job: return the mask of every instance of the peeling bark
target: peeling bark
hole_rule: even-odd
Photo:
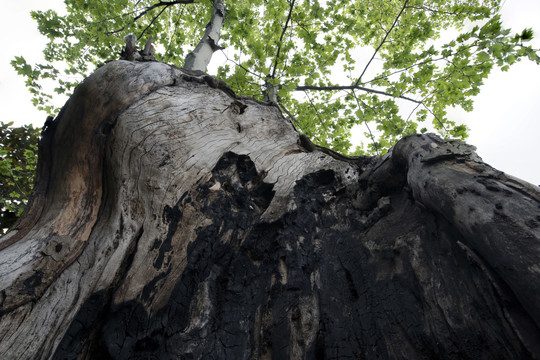
[[[384,157],[347,158],[313,145],[306,137],[300,137],[275,106],[235,95],[225,84],[201,72],[182,70],[162,63],[117,61],[105,64],[79,86],[59,116],[48,127],[41,142],[38,182],[28,209],[18,224],[0,240],[0,351],[3,359],[208,359],[364,358],[523,359],[540,357],[540,190],[485,165],[469,145],[428,135],[415,135],[404,138]]]

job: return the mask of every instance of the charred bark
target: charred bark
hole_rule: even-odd
[[[540,192],[534,187],[485,165],[470,145],[429,135],[415,135],[404,138],[384,157],[347,158],[319,148],[297,134],[275,106],[236,96],[225,84],[199,72],[188,72],[162,63],[115,61],[104,66],[83,82],[44,135],[40,149],[39,180],[26,214],[6,236],[0,238],[0,351],[4,359],[203,359],[368,358],[519,359],[540,357]]]

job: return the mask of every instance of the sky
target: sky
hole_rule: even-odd
[[[508,72],[494,71],[486,81],[475,101],[474,111],[469,113],[456,109],[450,110],[449,117],[457,122],[466,124],[470,129],[470,137],[465,141],[477,147],[477,152],[485,162],[498,169],[536,185],[540,185],[540,99],[540,66],[527,61],[523,61],[511,67]],[[40,128],[46,119],[46,114],[37,110],[30,102],[31,97],[26,88],[22,77],[18,76],[9,63],[15,56],[23,55],[29,63],[39,62],[46,39],[39,34],[35,23],[30,16],[30,10],[63,9],[63,0],[25,0],[23,1],[0,1],[0,13],[5,14],[0,24],[2,50],[0,54],[0,102],[1,110],[0,121],[5,122],[13,121],[17,125],[32,123]],[[540,0],[506,0],[502,8],[503,26],[512,28],[516,32],[529,27],[535,30],[534,46],[540,49]]]

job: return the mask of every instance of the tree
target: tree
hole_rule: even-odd
[[[140,53],[134,52],[133,39],[128,37],[122,60],[106,63],[80,84],[56,118],[46,126],[40,141],[37,182],[22,218],[0,241],[0,353],[7,358],[258,358],[532,358],[540,356],[540,282],[538,269],[540,230],[540,190],[487,166],[474,152],[474,148],[458,140],[444,140],[432,134],[407,135],[384,155],[349,157],[315,144],[294,127],[302,122],[295,115],[284,118],[278,106],[286,107],[287,93],[269,76],[265,89],[268,102],[238,94],[221,79],[210,76],[191,64],[188,69],[149,60],[152,52],[149,42]],[[156,3],[131,25],[155,9],[171,9],[182,1]],[[205,59],[204,44],[191,54],[194,65]],[[273,48],[284,54],[288,25],[280,28],[283,40]],[[219,11],[195,3],[193,8],[216,18]],[[215,48],[217,40],[201,34],[202,42]],[[111,4],[129,10],[129,2]],[[249,6],[241,2],[230,13]],[[261,5],[250,13],[272,9]],[[407,0],[400,17],[408,14]],[[297,15],[290,10],[285,22]],[[278,55],[271,64],[283,64]],[[224,78],[233,83],[235,73]],[[286,9],[296,9],[293,0]]]

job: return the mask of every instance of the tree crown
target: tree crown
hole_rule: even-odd
[[[214,74],[228,83],[237,93],[276,102],[298,129],[319,144],[346,153],[382,153],[405,134],[435,130],[446,136],[464,138],[467,134],[467,128],[447,117],[447,108],[458,106],[470,111],[482,83],[495,66],[503,70],[525,57],[540,64],[539,52],[525,43],[533,37],[530,28],[515,34],[503,28],[499,14],[500,0],[402,0],[398,1],[298,0],[265,0],[225,2],[221,0],[119,0],[89,2],[80,0],[66,0],[67,15],[60,15],[53,10],[32,12],[39,29],[49,40],[44,50],[46,64],[29,65],[22,56],[11,62],[26,79],[35,105],[51,113],[56,111],[50,101],[53,95],[43,90],[42,80],[53,79],[58,86],[53,90],[58,93],[70,92],[79,81],[101,63],[118,57],[122,49],[124,36],[132,32],[142,42],[151,35],[155,39],[157,59],[183,67],[186,56],[204,37],[208,22],[214,20],[213,11],[225,5],[224,23],[219,32],[220,39],[213,39],[212,49],[220,54],[222,62],[213,68]],[[364,125],[367,143],[351,150],[350,131],[354,125]],[[472,24],[469,30],[463,30],[466,22]],[[445,42],[440,36],[448,37],[456,34]],[[447,29],[461,30],[453,33]]]

